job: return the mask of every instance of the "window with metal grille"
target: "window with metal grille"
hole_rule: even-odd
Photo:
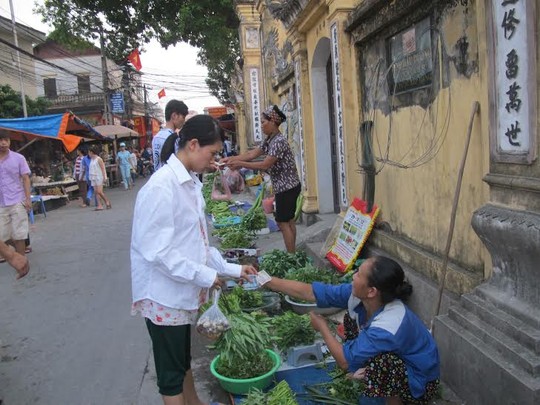
[[[57,93],[56,80],[55,78],[44,78],[43,81],[45,97],[50,98],[52,98],[57,97]]]
[[[426,18],[387,39],[388,60],[390,64],[389,68],[388,83],[391,94],[397,94],[431,86],[433,75],[432,44],[430,25],[430,18]]]
[[[78,91],[79,94],[85,94],[90,93],[90,79],[89,75],[77,75]]]

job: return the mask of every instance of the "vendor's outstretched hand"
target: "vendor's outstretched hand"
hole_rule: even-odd
[[[310,316],[311,324],[314,329],[319,332],[323,329],[327,329],[328,325],[326,319],[320,315],[319,315],[314,312],[310,312]]]
[[[242,265],[241,278],[245,279],[246,281],[250,281],[248,276],[251,275],[255,275],[257,274],[257,270],[254,266],[250,265]]]

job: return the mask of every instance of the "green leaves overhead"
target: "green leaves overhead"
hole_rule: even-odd
[[[21,93],[16,91],[10,85],[0,85],[0,118],[20,118],[24,116],[21,97]],[[39,116],[44,114],[48,105],[48,101],[44,97],[39,97],[34,100],[26,96],[25,99],[26,100],[28,116]]]
[[[213,94],[223,101],[227,96],[227,92],[230,81],[229,74],[233,72],[235,61],[239,54],[238,23],[232,0],[144,0],[135,2],[124,0],[45,0],[42,6],[37,6],[36,11],[43,16],[43,21],[52,25],[56,34],[55,39],[67,45],[75,38],[96,41],[103,30],[107,55],[118,62],[123,61],[130,51],[136,48],[142,48],[154,37],[165,48],[180,42],[186,42],[200,49],[198,56],[199,62],[207,67],[209,71],[207,82]]]

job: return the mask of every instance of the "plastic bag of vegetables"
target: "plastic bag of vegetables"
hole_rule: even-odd
[[[202,314],[197,322],[196,328],[199,333],[213,340],[218,339],[224,332],[230,328],[230,323],[218,306],[219,300],[221,293],[221,289],[215,289],[213,295],[213,304]]]
[[[230,200],[232,196],[229,186],[225,180],[224,182],[222,176],[220,172],[215,176],[211,196],[212,200],[222,201],[226,201]]]

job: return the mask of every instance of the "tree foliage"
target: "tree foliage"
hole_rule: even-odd
[[[96,41],[103,31],[107,55],[118,62],[124,61],[131,50],[143,47],[154,37],[165,48],[180,42],[186,42],[200,49],[198,56],[198,62],[206,66],[209,72],[207,82],[212,93],[222,101],[226,101],[230,80],[229,76],[233,71],[235,61],[239,54],[238,23],[232,0],[141,0],[136,2],[124,0],[45,0],[42,6],[38,6],[36,10],[43,16],[43,21],[52,25],[55,31],[55,40],[68,44],[75,38]]]
[[[0,118],[19,118],[24,117],[21,96],[20,92],[16,92],[10,85],[0,85]],[[27,96],[25,97],[28,116],[39,116],[44,114],[48,106],[48,102],[44,97],[39,97],[34,100]]]

